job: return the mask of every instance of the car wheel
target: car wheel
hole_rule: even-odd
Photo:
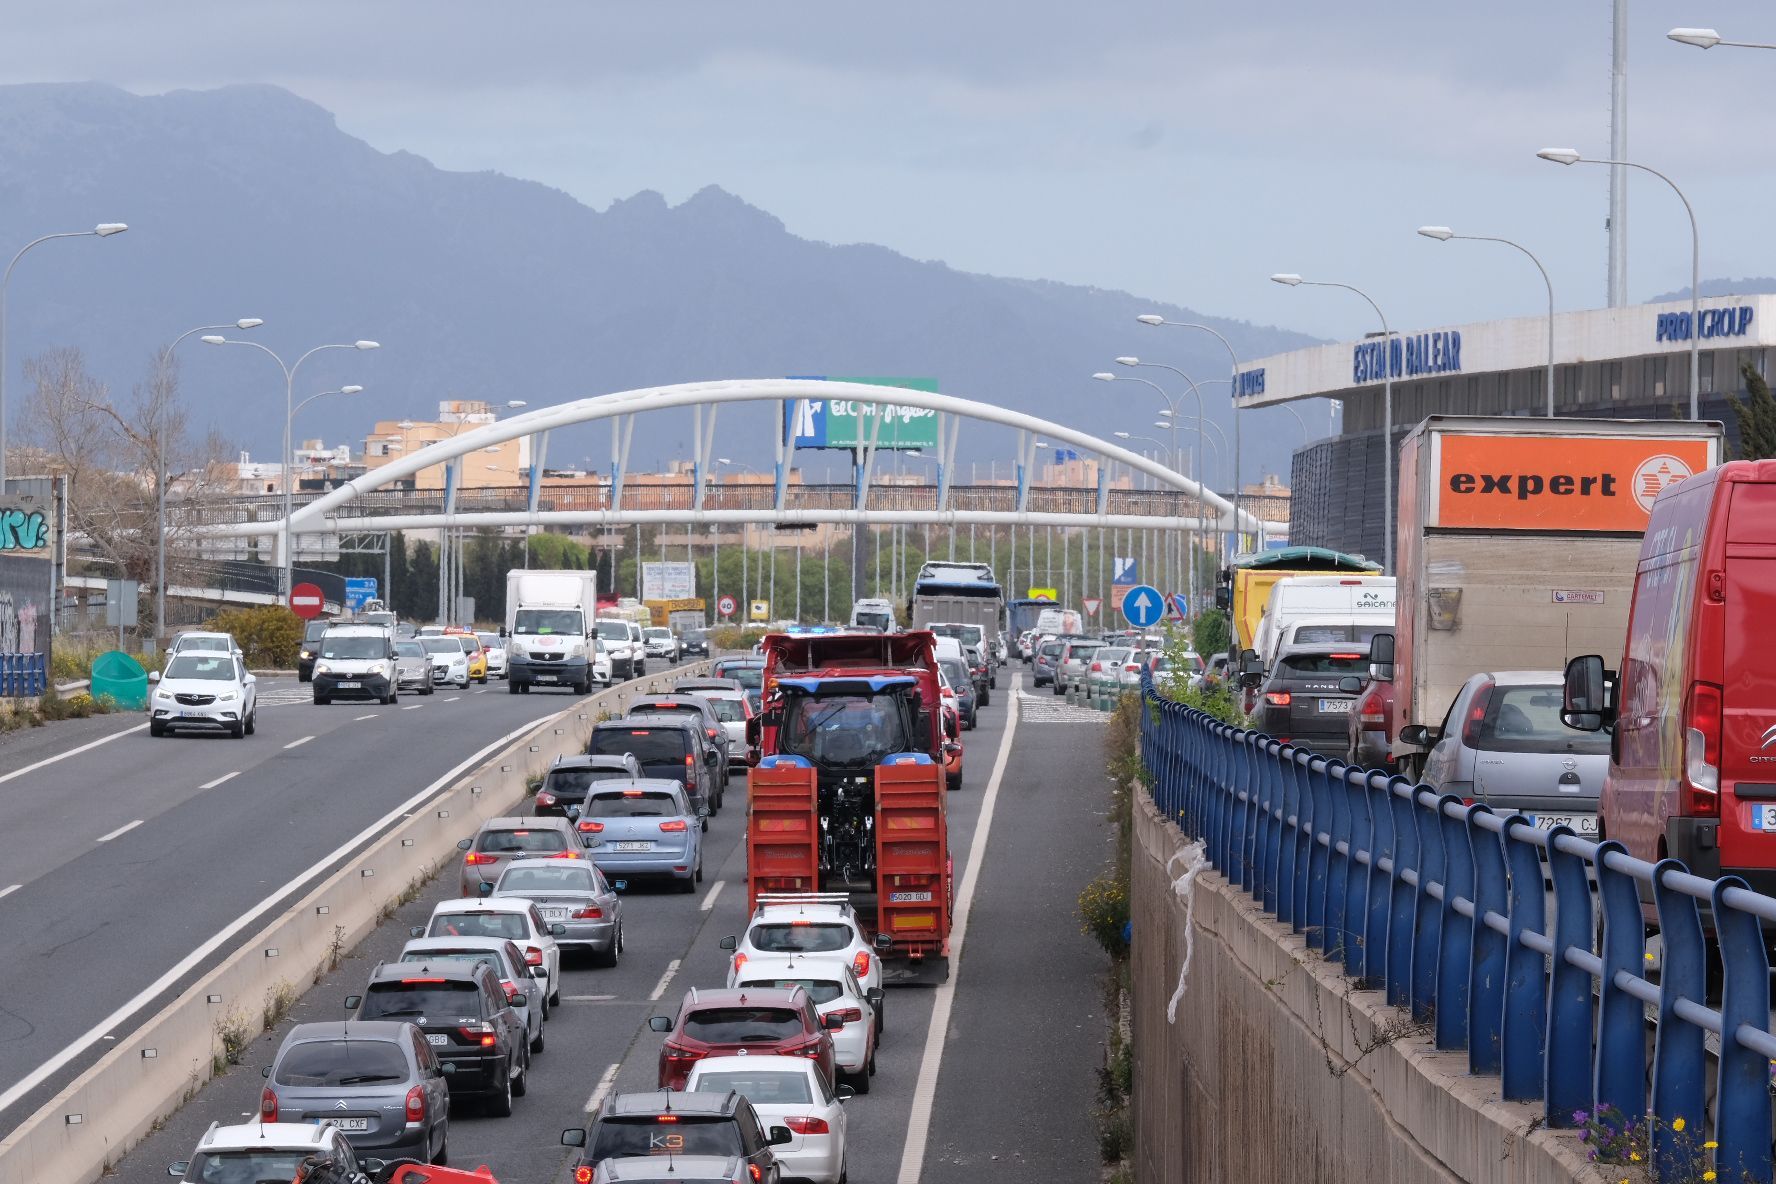
[[[592,961],[595,966],[609,969],[617,967],[620,961],[622,948],[622,927],[620,922],[616,934],[608,951],[600,952],[594,952]]]
[[[876,1007],[876,1013],[877,1038],[879,1043],[881,1035],[885,1030],[885,1001]]]
[[[870,1073],[867,1066],[863,1071],[853,1074],[842,1074],[841,1077],[844,1081],[852,1086],[854,1093],[861,1096],[870,1093]]]
[[[249,713],[245,722],[245,731],[247,735],[252,735],[256,733],[256,706],[255,709]]]
[[[529,1049],[532,1053],[539,1053],[544,1051],[545,1047],[545,1037],[542,1025],[540,1022],[537,1031],[534,1037],[530,1040]]]
[[[246,732],[244,723],[237,723],[231,726],[229,733],[231,737],[238,740],[245,738]]]
[[[507,688],[509,694],[515,695],[520,693],[524,688],[519,684],[508,682]]]
[[[510,1117],[513,1112],[513,1100],[514,1092],[510,1074],[510,1065],[500,1087],[500,1092],[489,1098],[486,1105],[487,1112],[493,1117]]]
[[[473,680],[479,684],[484,685],[488,682],[488,678],[485,674]]]
[[[675,882],[677,890],[680,894],[695,893],[697,882],[701,879],[700,870],[693,871],[682,879]]]
[[[560,991],[558,984],[551,987],[548,1000],[551,1006],[558,1006],[560,1003]],[[619,928],[619,945],[620,943],[620,926]]]
[[[1063,687],[1059,680],[1054,680],[1051,684],[1054,696],[1060,696],[1064,694]]]
[[[313,699],[314,704],[322,706],[329,705],[331,701],[329,697],[323,696],[316,694]]]
[[[962,787],[962,776],[958,774],[947,779],[947,790],[952,792],[959,791]]]
[[[704,880],[704,865],[700,856],[695,871],[695,881],[701,884]]]
[[[438,1148],[430,1161],[437,1166],[448,1166],[448,1135],[446,1130],[444,1137],[440,1140]]]
[[[529,1054],[527,1049],[524,1055],[524,1064],[517,1079],[512,1082],[511,1091],[514,1097],[521,1097],[527,1095],[528,1088]]]
[[[708,831],[709,823],[708,817],[707,815],[700,819],[700,827],[701,831],[706,833]]]
[[[157,721],[150,721],[149,728],[149,735],[156,738],[163,737],[166,733],[165,725]]]
[[[435,693],[435,687],[428,683],[426,686],[421,689],[420,694],[425,696],[429,696]]]

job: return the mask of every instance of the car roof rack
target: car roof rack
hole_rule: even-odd
[[[758,916],[768,906],[809,905],[835,905],[848,912],[854,912],[849,894],[841,892],[813,892],[809,893],[758,893],[753,915]]]

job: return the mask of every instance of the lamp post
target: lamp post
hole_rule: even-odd
[[[1541,274],[1547,293],[1547,318],[1546,411],[1549,418],[1555,417],[1555,352],[1554,295],[1548,272],[1537,256],[1519,243],[1502,237],[1477,235],[1458,234],[1445,226],[1425,226],[1418,229],[1419,235],[1440,241],[1459,240],[1493,242],[1510,246],[1528,257]]]
[[[1393,479],[1394,459],[1392,439],[1393,432],[1392,393],[1393,360],[1391,346],[1391,332],[1385,316],[1374,300],[1365,292],[1351,285],[1336,282],[1308,281],[1294,273],[1279,273],[1269,277],[1274,281],[1289,287],[1316,286],[1338,288],[1353,292],[1369,304],[1381,321],[1384,356],[1383,373],[1384,381],[1384,569],[1391,574],[1394,570],[1394,502]]]
[[[1091,376],[1096,380],[1109,382],[1130,381],[1143,384],[1157,392],[1167,405],[1168,421],[1155,425],[1169,429],[1170,435],[1167,465],[1176,471],[1181,456],[1177,440],[1176,414],[1177,401],[1156,383],[1138,376],[1120,375],[1110,372],[1099,372]],[[1199,522],[1204,513],[1204,502],[1201,496],[1201,421],[1202,401],[1195,385],[1187,375],[1168,366],[1162,368],[1171,369],[1191,385],[1191,390],[1197,401],[1199,422],[1198,447],[1194,469],[1191,475],[1199,487],[1197,515]],[[1192,527],[1187,533],[1185,550],[1190,554],[1193,569],[1196,544],[1196,528]],[[1120,357],[1114,360],[1124,366],[1150,365],[1132,357]],[[1172,576],[1173,588],[1185,572],[1174,562]],[[1194,587],[1189,590],[1194,599]]]
[[[1689,219],[1692,241],[1691,309],[1688,330],[1690,343],[1689,392],[1689,419],[1694,420],[1699,417],[1699,231],[1693,208],[1686,195],[1669,176],[1649,166],[1626,160],[1586,158],[1572,148],[1547,148],[1536,152],[1539,158],[1563,165],[1583,163],[1635,168],[1655,176],[1666,183],[1679,198]]]
[[[1708,49],[1719,45],[1759,49],[1776,49],[1776,44],[1726,40],[1714,29],[1704,28],[1674,28],[1667,33],[1668,39],[1703,49]]]
[[[1232,466],[1233,474],[1232,500],[1234,509],[1234,525],[1236,544],[1241,537],[1242,524],[1240,514],[1241,491],[1240,448],[1241,411],[1237,382],[1240,364],[1233,347],[1221,333],[1204,324],[1171,321],[1158,314],[1142,314],[1135,318],[1140,323],[1152,326],[1180,327],[1200,330],[1214,336],[1228,352],[1231,364],[1229,383],[1230,397],[1234,412],[1234,432]]]
[[[1202,444],[1205,433],[1205,423],[1216,427],[1216,432],[1220,428],[1204,418],[1204,405],[1199,386],[1220,382],[1232,383],[1231,379],[1210,379],[1199,383],[1183,371],[1168,364],[1143,361],[1133,357],[1120,357],[1114,360],[1124,366],[1162,368],[1171,371],[1188,384],[1197,406],[1197,447],[1195,455],[1193,476],[1199,484],[1198,509],[1197,519],[1199,523],[1206,517],[1206,501],[1201,494],[1205,470],[1202,463]],[[1195,533],[1193,529],[1189,542],[1191,553],[1188,581],[1192,603],[1198,603],[1196,583]],[[1176,450],[1176,437],[1177,405],[1168,400],[1169,410],[1161,414],[1170,418],[1174,426],[1172,440]],[[1238,534],[1238,522],[1236,516],[1235,525],[1236,539]],[[1236,410],[1236,431],[1238,416]]]
[[[163,405],[158,410],[157,423],[153,426],[157,533],[155,571],[155,593],[153,631],[154,644],[157,648],[165,628],[166,559],[166,504],[165,409]],[[182,341],[196,333],[206,333],[231,328],[249,330],[264,324],[262,318],[242,318],[229,325],[210,325],[197,327],[181,333],[161,352],[160,365],[163,370],[167,367],[176,348]]]
[[[6,490],[6,441],[7,411],[5,397],[5,323],[6,295],[13,269],[21,258],[34,247],[50,240],[92,236],[102,238],[126,231],[129,227],[123,223],[102,223],[87,231],[54,233],[41,236],[25,244],[12,258],[0,279],[0,496]]]

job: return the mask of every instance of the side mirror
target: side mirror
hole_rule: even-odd
[[[1353,694],[1361,692],[1364,684],[1364,680],[1354,675],[1347,675],[1340,678],[1338,688],[1342,693]]]
[[[828,1031],[836,1031],[843,1028],[845,1022],[837,1013],[821,1016],[821,1028]]]
[[[456,844],[457,849],[464,851],[469,851],[473,843],[473,838],[465,838]]]
[[[880,988],[873,988],[865,992],[866,1001],[873,1007],[880,1009],[884,1001],[885,997],[884,991]]]
[[[648,1021],[649,1030],[661,1033],[667,1033],[671,1031],[673,1026],[671,1018],[664,1016],[651,1016]]]
[[[582,1128],[570,1128],[562,1131],[560,1141],[562,1145],[570,1147],[584,1147],[586,1143],[586,1130]]]
[[[774,1125],[769,1128],[768,1144],[772,1146],[787,1144],[793,1141],[793,1136],[788,1127],[779,1125]]]
[[[697,808],[696,815],[700,818],[705,818],[709,816],[710,812],[707,806],[700,806]]]
[[[509,636],[508,630],[502,626],[498,632],[498,636],[503,639]]]
[[[1239,669],[1242,674],[1263,673],[1262,659],[1256,650],[1248,649],[1241,652],[1239,656]]]
[[[892,935],[878,932],[874,939],[874,944],[878,950],[886,950],[892,947],[893,943],[893,939]]]
[[[1601,655],[1588,655],[1570,659],[1565,670],[1561,719],[1565,725],[1576,730],[1591,732],[1600,731],[1614,723],[1616,713],[1609,672],[1605,670]]]
[[[1410,724],[1401,728],[1398,734],[1399,741],[1404,744],[1420,748],[1427,748],[1436,743],[1440,736],[1437,730],[1423,724]]]
[[[261,1074],[262,1078],[269,1079],[271,1072],[271,1065],[262,1067]]]
[[[346,997],[344,1003],[345,1009],[349,1011],[355,1011],[360,1007],[363,998],[361,995],[353,994]]]
[[[554,937],[561,937],[566,935],[567,931],[565,924],[555,923],[548,926],[550,935]]]
[[[523,992],[518,992],[508,997],[512,1007],[527,1007],[529,1003],[529,997],[527,993]]]
[[[835,1091],[835,1096],[839,1102],[843,1103],[855,1096],[855,1091],[851,1086],[840,1084]]]
[[[718,945],[721,950],[732,951],[737,949],[737,938],[731,935],[721,938]]]
[[[446,1061],[440,1063],[440,1073],[446,1076],[453,1075],[458,1071],[455,1063]]]
[[[384,1171],[389,1165],[386,1161],[375,1158],[364,1158],[359,1161],[359,1165],[366,1175],[372,1178],[379,1178]]]
[[[530,967],[529,972],[532,978],[546,980],[548,976],[548,972],[545,966]]]
[[[1395,663],[1396,634],[1385,632],[1372,637],[1369,649],[1369,657],[1372,664],[1390,667]]]
[[[159,671],[150,671],[147,676],[150,683],[157,683],[161,680],[161,675]]]
[[[717,753],[712,749],[705,749],[705,763],[712,767],[718,763],[719,757]]]
[[[175,1161],[167,1168],[167,1174],[172,1177],[179,1178],[186,1175],[190,1166],[190,1162],[185,1160]]]
[[[565,810],[566,816],[571,820],[577,820],[581,813],[581,807],[577,804],[569,804]]]
[[[481,897],[490,897],[494,891],[495,885],[489,882],[481,881],[478,885],[478,892]]]
[[[611,881],[612,886],[615,891],[620,893],[625,892],[628,886],[628,881],[623,879]]]

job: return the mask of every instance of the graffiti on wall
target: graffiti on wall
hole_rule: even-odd
[[[50,646],[50,620],[48,610],[52,588],[53,565],[47,558],[31,557],[0,551],[0,653],[48,653]]]
[[[43,511],[14,508],[0,508],[0,552],[26,552],[41,551],[49,545],[50,531],[48,518]]]

